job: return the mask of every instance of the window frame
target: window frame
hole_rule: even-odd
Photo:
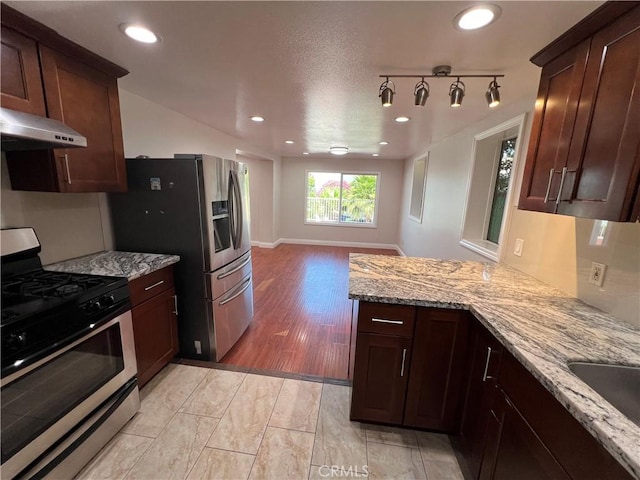
[[[313,169],[307,169],[305,173],[303,220],[304,225],[315,226],[347,227],[364,228],[377,228],[378,220],[381,177],[380,172],[370,171],[356,172],[349,170],[342,171]],[[340,174],[340,207],[342,204],[342,197],[343,193],[342,186],[342,180],[345,175],[369,175],[376,176],[376,190],[374,210],[373,223],[344,222],[340,220],[336,222],[313,222],[307,220],[307,216],[309,193],[308,189],[309,185],[309,173]]]
[[[508,234],[507,227],[510,221],[512,210],[512,205],[517,197],[514,191],[517,187],[517,179],[519,175],[520,159],[523,153],[523,146],[525,142],[525,130],[527,114],[525,113],[475,135],[471,151],[471,161],[468,178],[463,220],[461,227],[459,244],[464,247],[489,259],[496,262],[501,261],[506,252],[505,243]],[[479,143],[483,140],[502,134],[514,128],[518,133],[509,135],[500,140],[495,150],[490,179],[486,193],[486,201],[482,226],[478,233],[474,231],[469,235],[468,220],[471,209],[471,194],[474,183],[474,174],[479,163],[477,157]],[[499,238],[497,244],[486,239],[489,223],[500,157],[502,142],[513,137],[517,137],[507,195],[505,201],[505,209],[502,219]]]

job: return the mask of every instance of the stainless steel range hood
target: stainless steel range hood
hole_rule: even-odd
[[[31,150],[39,150],[57,148],[87,147],[87,139],[79,133],[60,122],[52,119],[16,111],[5,108],[0,108],[0,121],[1,147],[2,151]]]

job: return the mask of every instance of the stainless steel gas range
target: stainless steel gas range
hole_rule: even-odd
[[[43,271],[38,254],[42,248],[32,228],[1,230],[2,269],[1,370],[0,416],[1,432],[1,474],[2,479],[23,478],[72,478],[139,409],[135,354],[127,279]]]

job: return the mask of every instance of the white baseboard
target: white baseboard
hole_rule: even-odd
[[[403,250],[398,246],[396,244],[395,248],[399,255],[403,257],[405,257],[407,256]]]
[[[310,245],[327,246],[350,247],[371,248],[384,249],[399,250],[398,246],[394,244],[384,244],[376,243],[356,242],[336,241],[324,240],[302,239],[280,238],[277,243],[297,244]]]
[[[277,247],[281,242],[282,244],[282,239],[278,239],[276,242],[270,243],[266,242],[252,241],[250,245],[261,248],[273,248]]]

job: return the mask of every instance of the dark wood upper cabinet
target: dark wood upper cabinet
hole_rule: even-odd
[[[9,28],[2,27],[1,36],[1,61],[2,65],[0,87],[1,91],[0,100],[2,107],[37,115],[46,116],[46,110],[40,72],[37,45],[35,41]]]
[[[634,202],[637,196],[640,166],[640,94],[638,86],[640,77],[640,5],[636,2],[609,2],[531,59],[543,67],[519,203],[519,209],[558,213],[589,218],[618,221],[635,221],[637,216],[633,214]]]
[[[2,4],[2,54],[3,106],[26,112],[30,102],[18,102],[21,96],[20,83],[29,87],[26,95],[27,99],[35,99],[37,89],[34,84],[37,77],[41,96],[44,91],[41,111],[29,111],[61,121],[86,137],[88,146],[84,148],[6,152],[7,162],[12,188],[18,190],[65,192],[110,192],[126,190],[126,174],[117,82],[117,78],[128,72],[62,37],[47,27]],[[8,48],[5,56],[5,34],[7,34],[7,45],[17,44],[14,38],[24,37],[22,52],[26,52],[28,45],[30,54],[22,53],[21,62],[24,78],[10,81],[5,95],[5,69],[9,78],[17,77],[17,50]],[[15,104],[5,104],[5,97]]]
[[[569,172],[578,172],[568,176],[562,196],[571,200],[560,204],[557,212],[576,216],[612,220],[636,220],[631,215],[635,193],[638,187],[638,172],[640,164],[640,6],[593,36],[574,133],[567,164]]]
[[[404,425],[409,426],[451,432],[456,431],[459,423],[463,385],[466,379],[465,366],[468,351],[469,313],[465,311],[430,308],[418,308],[414,339],[414,346],[411,358],[411,370],[407,393]]]

